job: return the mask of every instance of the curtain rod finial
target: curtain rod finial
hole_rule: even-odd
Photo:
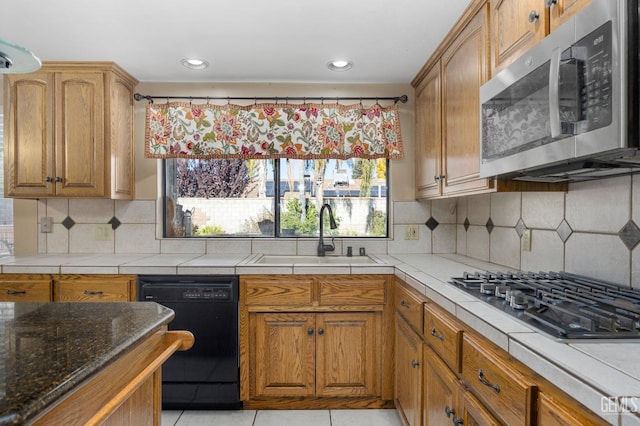
[[[406,94],[396,98],[396,99],[394,103],[400,102],[405,103],[408,101],[408,96]]]

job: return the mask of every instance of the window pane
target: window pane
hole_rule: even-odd
[[[344,237],[384,237],[388,236],[387,160],[364,160],[360,159],[340,160],[200,160],[174,159],[165,161],[165,216],[164,237],[302,237],[317,238],[319,234],[318,212],[324,203],[331,205],[338,227],[331,230],[327,214],[324,219],[324,235]]]
[[[324,203],[331,205],[338,227],[334,230],[330,229],[327,213],[324,219],[324,234],[343,237],[387,237],[387,226],[388,207],[387,196],[387,161],[383,159],[377,160],[356,159],[342,160],[296,160],[282,159],[280,163],[281,192],[279,200],[280,216],[280,236],[299,236],[316,237],[319,233],[318,212]]]
[[[258,237],[275,235],[274,222],[274,201],[273,186],[269,187],[268,183],[273,181],[273,160],[249,160],[227,159],[204,160],[190,159],[165,160],[165,237],[196,237],[237,236]]]

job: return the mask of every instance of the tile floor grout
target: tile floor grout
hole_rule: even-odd
[[[322,425],[327,426],[359,426],[366,424],[373,426],[379,425],[394,426],[402,426],[402,422],[393,409],[383,410],[364,409],[360,410],[341,410],[324,409],[320,410],[213,410],[209,412],[205,410],[200,411],[196,410],[170,410],[162,412],[162,426],[194,426],[205,425],[236,426],[239,422],[247,426],[267,426],[276,424],[282,426],[300,425],[300,419],[296,419],[294,424],[290,422],[296,418],[296,412],[307,411],[316,413],[325,411],[328,415],[328,424],[327,417],[319,422],[311,416],[307,420],[306,426]],[[283,417],[289,417],[289,421],[282,423],[274,423],[274,412]],[[244,419],[228,417],[230,412],[243,413],[247,415]],[[168,420],[176,415],[173,421]],[[185,413],[193,413],[192,416]],[[252,415],[247,412],[253,411]],[[260,416],[261,411],[265,414]]]

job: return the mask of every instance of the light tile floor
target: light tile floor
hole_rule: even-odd
[[[162,426],[295,426],[402,426],[402,422],[394,409],[344,409],[342,410],[248,410],[226,411],[162,411]]]

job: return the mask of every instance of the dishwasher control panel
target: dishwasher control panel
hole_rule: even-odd
[[[185,290],[182,294],[182,298],[185,299],[210,300],[228,300],[231,298],[231,294],[230,289],[195,288],[191,288]]]

